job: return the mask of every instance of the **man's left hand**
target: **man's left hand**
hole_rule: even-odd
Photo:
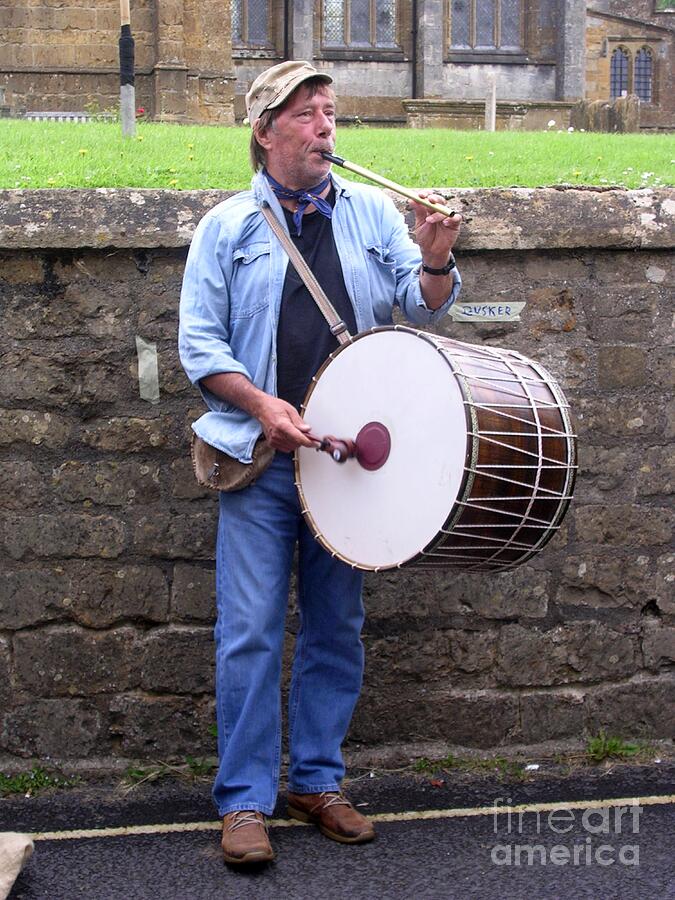
[[[441,268],[446,265],[451,251],[458,237],[462,219],[460,214],[450,217],[438,212],[434,212],[424,205],[409,200],[410,208],[415,212],[415,237],[426,265]],[[428,191],[419,191],[419,196],[435,203],[447,205],[443,197]]]

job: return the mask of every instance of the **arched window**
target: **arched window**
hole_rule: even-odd
[[[522,0],[451,0],[450,9],[450,45],[453,50],[473,50],[484,51],[505,50],[510,51],[519,50],[522,46]]]
[[[610,68],[610,97],[614,99],[628,94],[629,69],[629,56],[627,51],[619,47],[614,50],[612,54]]]
[[[641,100],[646,103],[652,103],[653,87],[653,59],[651,51],[647,47],[643,47],[637,53],[635,57],[634,70],[634,91]]]
[[[232,0],[232,42],[235,47],[256,48],[269,48],[273,46],[270,31],[270,0]]]
[[[396,20],[397,6],[396,0],[322,0],[322,44],[327,47],[365,49],[394,49],[398,47]]]

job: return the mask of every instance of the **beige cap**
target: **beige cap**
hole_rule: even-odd
[[[252,127],[265,110],[280,106],[301,83],[310,78],[318,77],[324,79],[326,84],[331,83],[333,79],[328,75],[317,71],[308,61],[285,61],[266,70],[255,79],[245,98],[248,122]]]

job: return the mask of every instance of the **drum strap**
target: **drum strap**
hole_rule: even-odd
[[[328,324],[332,333],[337,339],[340,344],[348,343],[352,337],[348,330],[347,325],[340,317],[309,267],[266,201],[264,201],[262,207],[262,213],[273,232],[278,239]]]

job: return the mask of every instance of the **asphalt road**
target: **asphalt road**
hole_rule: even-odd
[[[559,778],[538,772],[522,782],[466,775],[365,777],[351,783],[347,792],[365,813],[391,818],[377,823],[378,840],[366,846],[344,846],[328,840],[311,826],[287,826],[281,802],[270,835],[278,857],[272,865],[246,872],[229,869],[222,861],[208,784],[161,781],[123,793],[114,781],[31,798],[0,800],[0,830],[69,832],[66,839],[36,840],[36,853],[10,893],[11,900],[194,900],[214,898],[364,900],[391,898],[468,898],[521,900],[575,898],[646,900],[675,897],[675,763],[656,766],[622,766]],[[154,833],[77,837],[77,829],[154,825]],[[621,814],[618,798],[656,798],[660,800],[625,806]],[[530,804],[530,812],[507,814],[505,805]],[[179,831],[191,823],[205,823],[198,831]],[[419,817],[426,810],[437,811],[431,818]],[[539,807],[556,803],[558,812]],[[156,829],[168,825],[168,834]]]

